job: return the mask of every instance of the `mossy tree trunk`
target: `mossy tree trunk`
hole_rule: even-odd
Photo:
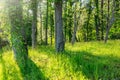
[[[24,75],[25,73],[26,75],[27,70],[26,72],[27,68],[26,70],[27,66],[28,52],[26,41],[25,38],[25,33],[24,31],[25,29],[22,24],[23,24],[22,13],[23,9],[22,11],[22,3],[21,5],[22,1],[23,0],[12,0],[11,2],[10,0],[9,9],[9,16],[11,24],[11,40],[14,53],[14,55],[15,59],[18,64],[18,65],[21,69]]]

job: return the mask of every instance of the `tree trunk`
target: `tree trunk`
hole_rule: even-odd
[[[72,26],[73,22],[72,24],[73,20],[72,18],[73,14],[69,14],[70,13],[72,13],[72,7],[73,3],[71,2],[69,2],[70,8],[68,10],[68,15],[69,15],[68,20],[69,18],[68,23],[68,29],[67,27],[68,31],[69,42],[71,42],[72,38]]]
[[[99,19],[99,1],[97,0],[95,0],[96,9],[95,20],[96,32],[96,39],[99,40],[100,40],[99,33],[99,28],[100,24]]]
[[[67,25],[68,21],[67,18],[68,12],[67,5],[67,1],[65,1],[64,6],[65,4],[64,11],[64,20],[63,25],[64,23],[64,30],[65,40],[66,42],[67,34]]]
[[[42,14],[41,3],[40,4],[40,35],[41,45],[43,41],[42,36],[42,30],[43,28],[42,23],[43,25],[42,20]]]
[[[75,7],[74,11],[75,9],[74,14],[74,30],[72,38],[72,46],[75,42],[76,38],[77,27],[77,23],[76,12],[76,7],[77,7],[75,2]]]
[[[113,6],[112,11],[112,15],[110,19],[108,18],[107,26],[106,30],[106,34],[104,42],[107,43],[108,37],[109,32],[112,26],[115,21],[115,11],[116,5],[115,4],[115,0],[113,0],[113,4],[112,8]],[[108,12],[109,10],[110,1],[108,0]],[[108,15],[109,17],[109,12]]]
[[[65,45],[64,41],[63,28],[62,15],[62,1],[56,1],[55,4],[55,43],[56,51],[59,52],[64,51],[64,45]]]
[[[32,29],[32,48],[35,48],[37,44],[37,0],[32,0],[32,4],[33,16]]]
[[[45,45],[49,44],[48,43],[48,0],[47,1],[47,5],[46,16],[46,20],[45,33]]]
[[[52,10],[52,6],[50,2],[50,35],[51,41],[50,42],[52,46],[53,42],[53,33],[54,29],[53,31],[54,27],[54,20]]]
[[[79,14],[78,19],[76,15],[77,11],[76,13],[77,4],[75,2],[74,15],[74,29],[72,37],[72,45],[76,42],[74,41],[78,41],[76,35],[77,31],[77,27],[78,27],[77,23],[80,18],[81,12],[81,7],[82,5],[81,0],[80,1],[80,7],[79,12],[80,10]]]
[[[25,33],[26,32],[22,32],[25,30],[22,24],[23,24],[22,13],[23,9],[22,11],[22,4],[21,6],[22,1],[20,0],[12,0],[12,2],[11,0],[9,4],[10,6],[9,12],[9,16],[11,23],[11,40],[14,53],[14,56],[16,61],[21,69],[21,70],[24,76],[25,75],[26,75],[27,70],[27,66],[28,52],[27,45],[25,39],[25,35],[24,37]]]
[[[103,8],[104,0],[101,0],[101,40],[104,40],[104,25],[103,18],[104,20],[103,15],[104,17],[103,12]]]
[[[91,5],[92,1],[90,0],[89,5],[88,15],[87,13],[88,17],[86,24],[86,35],[84,32],[84,37],[85,41],[88,41],[89,39],[89,25],[91,16],[92,10],[91,11],[92,6]]]

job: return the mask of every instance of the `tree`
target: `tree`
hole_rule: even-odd
[[[64,34],[65,40],[66,42],[67,34],[67,30],[68,18],[67,20],[68,16],[67,17],[68,13],[68,8],[67,1],[62,2],[64,3],[63,11],[64,11],[63,22],[64,30]]]
[[[102,4],[104,4],[104,0],[101,0],[101,39],[104,40],[104,24],[103,17],[104,17],[103,13],[103,9],[104,5]]]
[[[47,4],[46,13],[46,17],[45,30],[45,45],[49,44],[48,43],[48,10],[49,4],[48,0],[47,0]]]
[[[78,25],[78,20],[80,19],[81,11],[81,7],[82,5],[81,0],[80,1],[80,5],[79,12],[79,16],[77,18],[77,12],[76,7],[77,9],[77,3],[73,3],[75,4],[74,9],[74,29],[72,37],[72,46],[74,44],[77,39],[76,40],[76,36]]]
[[[26,72],[27,65],[28,53],[27,44],[25,38],[24,34],[25,36],[25,26],[24,28],[22,24],[23,24],[22,10],[23,12],[22,5],[22,0],[12,0],[10,1],[9,2],[9,17],[11,25],[11,38],[12,46],[14,53],[14,55],[15,59],[20,67],[24,67],[22,69],[24,75],[25,75],[27,71]]]
[[[62,0],[58,1],[55,1],[55,47],[57,52],[63,51],[64,49],[64,45],[65,45],[64,41],[63,28],[62,15]]]
[[[42,11],[42,1],[39,1],[39,8],[40,12],[39,10],[40,14],[39,12],[40,16],[39,14],[40,22],[40,37],[41,45],[43,41],[42,37],[43,39],[43,33],[42,35],[43,29],[43,19],[42,14],[43,16]]]
[[[72,46],[75,42],[75,40],[77,28],[77,21],[76,17],[77,19],[76,14],[76,8],[77,6],[75,2],[74,16],[74,30],[72,38]]]
[[[86,35],[84,32],[85,38],[84,37],[85,40],[83,41],[88,41],[89,39],[89,35],[90,33],[89,28],[90,24],[90,20],[92,12],[92,1],[90,0],[89,4],[88,2],[87,11],[87,18],[88,16],[86,23],[86,27],[85,25],[86,29]]]
[[[96,9],[95,20],[96,32],[96,39],[99,40],[100,40],[99,32],[100,34],[99,30],[100,26],[99,13],[99,1],[97,0],[93,1],[95,2]]]
[[[73,20],[72,16],[73,18],[73,13],[72,8],[73,2],[69,1],[71,2],[68,2],[68,8],[69,6],[68,11],[68,26],[67,24],[68,28],[67,26],[68,31],[68,35],[69,41],[70,43],[72,39],[72,28]]]
[[[33,16],[32,27],[32,48],[35,48],[37,43],[37,6],[38,8],[37,4],[38,6],[37,0],[32,0],[32,5],[31,3],[32,7]]]
[[[52,4],[51,1],[49,7],[50,5],[49,9],[50,7],[49,15],[50,27],[50,44],[52,45],[53,44],[53,40],[54,30],[54,21],[53,8],[51,4]]]
[[[107,19],[106,36],[105,36],[105,40],[104,40],[106,44],[108,39],[108,35],[111,28],[113,24],[115,22],[115,8],[116,8],[116,5],[115,5],[115,0],[113,0],[113,5],[112,5],[112,14],[111,17],[109,16],[110,1],[108,0],[108,19]],[[110,17],[110,18],[109,18]]]

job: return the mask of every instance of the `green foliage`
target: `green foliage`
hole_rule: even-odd
[[[86,42],[76,43],[73,47],[70,43],[66,44],[66,51],[62,53],[64,54],[59,54],[55,53],[54,46],[39,46],[34,50],[33,51],[30,47],[29,50],[29,57],[28,66],[31,66],[27,70],[31,72],[27,75],[22,75],[20,68],[16,63],[14,60],[14,59],[13,55],[11,51],[3,51],[3,55],[2,60],[3,61],[5,62],[0,62],[0,68],[1,66],[2,70],[0,70],[0,76],[1,80],[5,75],[7,80],[23,80],[23,77],[28,76],[26,77],[30,80],[59,80],[71,80],[69,79],[76,80],[100,80],[98,79],[104,80],[113,79],[111,80],[117,79],[119,80],[120,72],[120,56],[119,52],[120,48],[119,45],[119,40],[115,40],[117,41],[108,41],[107,45],[102,42]]]
[[[24,26],[26,36],[26,40],[28,45],[31,45],[32,41],[31,38],[32,28],[31,30],[32,26],[32,18],[30,16],[29,18],[26,16],[25,15],[23,21],[25,22],[23,26]]]

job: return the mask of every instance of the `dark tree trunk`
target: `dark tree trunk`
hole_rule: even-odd
[[[22,9],[21,0],[14,0],[10,1],[9,17],[11,22],[11,40],[14,53],[15,60],[16,60],[18,64],[22,71],[23,75],[26,75],[27,71],[27,66],[28,52],[27,45],[25,37],[25,33],[24,31],[25,29],[22,24],[23,24],[22,13],[23,10]]]
[[[99,31],[100,26],[99,13],[99,1],[97,0],[95,0],[96,9],[95,20],[96,32],[96,39],[99,40],[100,40]]]
[[[55,47],[57,52],[65,51],[64,50],[64,45],[65,45],[63,32],[63,28],[62,15],[62,1],[56,1],[55,4]]]
[[[91,3],[91,0],[90,0],[89,4],[88,15],[87,13],[88,17],[86,24],[86,33],[84,33],[84,37],[85,41],[88,41],[89,39],[89,27],[90,17],[92,12],[91,7],[92,9],[91,5],[92,1]]]
[[[48,0],[47,1],[47,5],[46,16],[46,20],[45,33],[45,45],[49,44],[48,43]]]
[[[72,2],[68,2],[70,3],[70,8],[68,9],[68,13],[69,17],[68,20],[69,18],[68,23],[68,29],[67,27],[68,31],[69,42],[73,41],[72,40],[72,26],[73,22],[72,24],[73,20],[72,18],[73,14],[69,14],[70,13],[72,13],[72,7],[73,3]]]
[[[54,17],[52,11],[52,6],[50,2],[50,35],[51,41],[50,39],[51,46],[53,43],[53,37],[54,33],[53,35],[54,31]]]
[[[32,29],[32,48],[35,48],[37,44],[37,0],[32,0],[32,4],[33,16]]]
[[[103,18],[104,20],[103,15],[103,6],[104,0],[101,0],[101,40],[104,40],[104,25]]]

